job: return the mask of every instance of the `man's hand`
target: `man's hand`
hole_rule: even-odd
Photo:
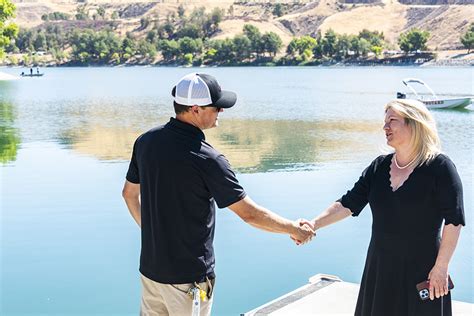
[[[291,234],[290,237],[297,245],[303,244],[308,242],[312,240],[312,239],[315,235],[315,233],[312,222],[309,221],[305,219],[299,219],[294,222],[295,228],[295,233]]]

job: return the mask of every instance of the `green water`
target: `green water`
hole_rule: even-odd
[[[142,132],[168,120],[172,114],[170,88],[180,77],[193,69],[151,68],[71,68],[45,69],[46,76],[0,83],[1,287],[0,314],[5,315],[137,315],[140,293],[138,274],[139,232],[121,199],[121,191],[133,141]],[[474,94],[471,68],[296,68],[222,68],[196,69],[216,75],[224,88],[237,91],[238,105],[220,114],[220,127],[206,133],[207,139],[229,158],[247,192],[257,202],[288,218],[313,217],[350,188],[364,167],[379,154],[384,142],[382,130],[383,105],[402,89],[401,78],[416,77],[425,80],[439,95],[454,96]],[[215,242],[217,282],[214,315],[238,315],[302,285],[315,273],[337,274],[346,281],[359,283],[370,232],[370,213],[367,208],[358,219],[349,219],[323,230],[312,243],[303,247],[295,247],[288,237],[266,233],[248,226],[228,210],[218,210]],[[473,302],[472,162],[473,109],[461,111],[434,111],[444,150],[455,162],[464,184],[467,225],[464,229],[450,268],[457,287],[453,292],[454,299]],[[0,70],[16,75],[21,69],[4,69]]]

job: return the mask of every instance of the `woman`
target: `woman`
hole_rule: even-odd
[[[312,221],[306,223],[314,226],[315,230],[350,216],[357,216],[366,205],[370,204],[373,218],[372,233],[356,308],[355,315],[411,315],[416,316],[451,315],[451,300],[448,288],[448,265],[456,246],[462,225],[465,225],[463,206],[462,185],[454,164],[446,155],[440,153],[440,143],[434,120],[429,112],[421,102],[410,100],[395,100],[385,105],[385,123],[383,128],[385,132],[387,144],[394,149],[394,153],[378,157],[365,169],[353,188]],[[422,301],[419,296],[415,285],[429,279],[430,300]],[[439,237],[443,219],[444,223],[441,241]]]

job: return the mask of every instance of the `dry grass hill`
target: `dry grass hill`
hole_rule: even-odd
[[[262,32],[273,31],[280,35],[284,44],[288,44],[292,37],[307,34],[315,34],[318,30],[323,32],[330,28],[339,33],[356,34],[363,29],[383,31],[386,38],[395,48],[397,39],[400,33],[414,27],[429,31],[432,36],[428,43],[429,48],[437,51],[462,48],[459,36],[466,31],[470,23],[474,21],[474,0],[391,0],[365,0],[271,1],[264,1],[170,0],[152,1],[132,0],[13,0],[17,7],[16,22],[22,27],[34,27],[43,23],[41,16],[46,13],[59,12],[75,14],[78,6],[85,6],[85,10],[92,17],[99,7],[105,8],[105,20],[111,20],[115,11],[117,31],[123,34],[128,31],[144,35],[153,24],[144,29],[140,29],[140,19],[144,17],[151,21],[163,21],[171,14],[175,14],[181,4],[189,14],[195,7],[205,7],[207,11],[217,7],[225,9],[226,15],[220,25],[221,31],[216,34],[216,38],[232,37],[242,31],[242,26],[247,23],[257,26]],[[280,3],[284,9],[284,15],[278,18],[271,13],[276,3]],[[98,28],[101,24],[96,21],[90,23]]]

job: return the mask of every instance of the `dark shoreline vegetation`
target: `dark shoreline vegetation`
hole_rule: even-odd
[[[231,38],[213,39],[220,31],[219,25],[225,17],[224,9],[214,8],[210,13],[203,7],[195,9],[187,15],[183,7],[179,7],[176,14],[168,15],[165,21],[151,21],[146,18],[142,18],[138,27],[132,32],[128,32],[122,38],[117,33],[117,21],[105,19],[105,11],[99,9],[91,20],[83,7],[78,7],[77,14],[73,17],[65,13],[55,12],[43,15],[44,23],[37,27],[29,29],[21,29],[11,32],[11,40],[3,46],[7,55],[2,65],[41,66],[113,66],[126,65],[189,66],[276,66],[357,65],[415,65],[436,59],[436,53],[427,51],[426,43],[430,36],[429,32],[416,29],[412,29],[399,35],[398,45],[402,51],[395,50],[393,44],[387,42],[382,32],[363,30],[357,35],[338,34],[330,29],[323,34],[319,33],[296,37],[285,48],[279,35],[273,32],[262,33],[256,26],[249,24],[244,25],[241,33]],[[474,23],[461,40],[466,40],[468,51],[473,44]],[[273,14],[281,14],[280,9]]]

